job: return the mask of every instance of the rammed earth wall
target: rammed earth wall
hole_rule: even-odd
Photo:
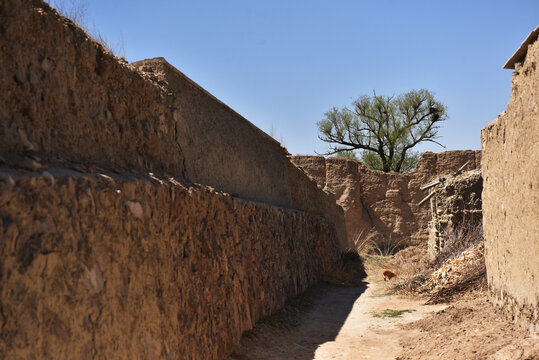
[[[299,293],[334,269],[346,240],[343,213],[330,194],[323,192],[303,172],[291,164],[280,145],[188,79],[171,71],[170,83],[155,79],[116,58],[41,0],[0,0],[0,225],[0,358],[117,359],[147,358],[218,359],[229,353],[244,331],[251,328],[256,320],[277,310],[291,296]],[[213,150],[197,154],[201,142]],[[229,132],[214,131],[229,127]],[[244,136],[233,138],[236,131]]]
[[[184,160],[186,177],[191,181],[211,186],[234,195],[322,215],[331,220],[335,225],[343,249],[347,246],[343,210],[337,205],[333,195],[319,190],[315,182],[293,165],[280,144],[199,86],[162,58],[155,58],[132,63],[146,78],[162,88],[170,104],[176,126],[176,138],[181,147]]]
[[[333,196],[319,191],[314,183],[293,166],[279,143],[203,89],[161,58],[140,62],[133,66],[118,60],[71,22],[60,16],[41,0],[0,0],[0,61],[0,89],[5,89],[0,94],[0,156],[14,157],[24,154],[34,154],[44,161],[62,166],[67,162],[82,163],[116,171],[143,174],[150,172],[184,179],[189,182],[204,184],[243,198],[323,215],[335,224],[342,247],[346,247],[346,232],[342,209],[336,205]],[[298,198],[293,194],[301,186],[306,197]]]
[[[256,321],[280,308],[288,298],[301,292],[333,270],[338,254],[336,234],[333,225],[321,217],[241,200],[202,187],[188,188],[165,179],[108,177],[97,174],[84,174],[58,168],[48,168],[46,174],[2,168],[0,172],[0,315],[0,359],[95,359],[171,358],[176,359],[220,359],[237,344],[243,331],[250,329]]]
[[[537,38],[539,29],[535,29],[535,36],[529,38],[530,45],[524,45],[521,49],[522,58],[515,64],[511,92],[511,98],[506,110],[494,121],[485,127],[481,132],[483,155],[482,163],[484,183],[483,192],[483,209],[484,231],[486,242],[486,253],[485,257],[489,287],[497,303],[513,318],[530,327],[532,331],[539,331],[539,183],[539,73],[536,65],[539,60],[539,42]]]

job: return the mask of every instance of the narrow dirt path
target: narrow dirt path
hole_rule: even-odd
[[[421,300],[409,299],[387,294],[383,281],[370,281],[364,288],[355,288],[325,287],[315,303],[299,316],[299,324],[291,329],[280,329],[264,324],[259,325],[243,339],[239,348],[229,359],[243,360],[248,359],[299,359],[304,360],[317,359],[321,360],[332,359],[394,359],[402,349],[398,342],[406,335],[411,335],[410,331],[402,330],[399,325],[417,320],[435,311],[441,310],[446,305],[423,305]],[[411,310],[400,317],[375,317],[374,314],[382,312],[387,309],[398,310]]]

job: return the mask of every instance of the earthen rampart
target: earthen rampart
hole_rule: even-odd
[[[120,61],[73,23],[62,17],[41,0],[24,1],[4,0],[1,8],[3,20],[0,26],[1,69],[0,88],[8,90],[0,92],[0,156],[10,162],[22,160],[22,155],[35,156],[47,163],[62,166],[82,164],[121,173],[144,174],[151,172],[183,179],[191,183],[200,183],[242,198],[323,215],[335,223],[342,247],[346,246],[346,232],[342,211],[330,194],[322,194],[302,173],[298,175],[280,144],[192,81],[161,58],[142,61],[132,65]],[[299,186],[303,186],[304,197],[293,196]]]
[[[334,268],[346,237],[343,213],[331,194],[322,191],[303,172],[292,165],[280,145],[189,80],[175,73],[165,83],[115,58],[70,21],[60,16],[41,0],[0,0],[0,207],[0,358],[169,358],[218,359],[229,353],[244,331],[251,328],[254,322],[280,308],[286,300],[318,281]],[[215,149],[204,154],[196,149],[203,143]],[[220,138],[224,122],[231,128]],[[201,128],[193,129],[198,120]]]
[[[539,234],[539,189],[539,73],[537,67],[539,56],[538,28],[527,40],[512,59],[510,68],[514,68],[510,100],[506,110],[494,121],[485,127],[481,132],[483,157],[482,162],[484,182],[483,201],[484,234],[486,241],[486,253],[485,257],[489,287],[497,303],[513,318],[531,327],[531,331],[539,331]]]
[[[192,182],[208,185],[237,197],[251,199],[322,215],[331,220],[335,225],[343,248],[347,246],[343,211],[337,204],[332,194],[321,191],[311,179],[293,165],[280,144],[230,108],[214,97],[162,58],[154,58],[133,63],[142,72],[143,76],[163,88],[171,104],[176,130],[176,138],[181,147],[184,158],[185,176]]]
[[[291,161],[301,168],[322,188],[334,194],[338,204],[344,208],[349,243],[353,243],[354,239],[374,241],[378,244],[426,244],[428,237],[428,224],[431,219],[429,203],[418,204],[429,194],[428,190],[420,190],[422,186],[440,176],[452,173],[467,163],[463,170],[470,170],[480,167],[481,151],[466,150],[437,153],[427,152],[423,154],[414,171],[407,173],[386,173],[369,169],[358,161],[335,157],[331,158],[324,158],[320,156],[294,156]]]
[[[79,359],[105,358],[116,359],[149,358],[196,359],[221,359],[238,343],[243,331],[250,329],[257,320],[279,309],[287,299],[323,279],[325,273],[334,271],[338,257],[337,240],[333,225],[322,217],[242,200],[201,187],[187,187],[166,178],[127,178],[110,173],[79,173],[72,170],[50,167],[46,173],[0,168],[0,285],[0,359],[30,358]]]

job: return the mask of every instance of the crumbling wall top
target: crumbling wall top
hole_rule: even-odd
[[[538,38],[539,34],[539,26],[533,30],[527,37],[516,52],[515,52],[502,68],[507,69],[515,69],[515,64],[524,60],[528,51],[528,46],[532,43]]]

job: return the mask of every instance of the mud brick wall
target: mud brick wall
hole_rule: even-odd
[[[530,326],[532,331],[539,331],[539,209],[539,73],[536,65],[539,60],[539,43],[536,35],[529,46],[523,49],[528,51],[524,59],[515,65],[511,90],[511,98],[506,110],[494,121],[485,127],[481,132],[483,157],[482,162],[484,182],[483,199],[483,210],[484,232],[486,243],[486,253],[485,257],[489,287],[496,301],[510,316],[518,321]]]
[[[187,188],[170,179],[124,177],[112,174],[85,174],[66,169],[50,167],[41,173],[0,167],[0,359],[92,359],[96,358],[119,359],[220,359],[238,343],[243,331],[250,329],[256,321],[280,308],[289,297],[299,293],[323,278],[324,272],[331,272],[338,257],[336,233],[332,224],[319,216],[236,199],[203,187]]]
[[[417,244],[426,243],[428,238],[428,224],[431,219],[430,209],[428,203],[417,205],[430,192],[419,188],[437,177],[452,173],[468,161],[465,171],[480,167],[481,151],[464,150],[438,153],[427,152],[423,154],[414,171],[407,173],[386,173],[372,170],[357,161],[340,158],[325,158],[318,156],[293,156],[292,160],[294,164],[305,171],[320,187],[334,194],[338,204],[342,206],[344,210],[349,243],[353,243],[355,237],[361,235],[361,239],[369,239],[379,244],[386,242],[408,244]]]
[[[0,223],[0,359],[145,358],[219,359],[230,352],[244,331],[250,329],[256,320],[279,309],[289,297],[299,293],[333,270],[339,256],[339,240],[346,242],[343,212],[331,195],[322,191],[305,174],[290,163],[284,150],[273,140],[190,81],[191,89],[174,93],[166,81],[148,79],[148,75],[114,57],[76,26],[39,0],[0,0]],[[220,154],[216,161],[223,161],[210,178],[211,164],[204,168],[193,146],[200,144],[199,133],[186,128],[185,119],[195,120],[213,117],[205,126],[228,121],[231,135],[236,130],[255,139],[240,140],[230,148],[230,134],[211,134]],[[235,182],[245,187],[227,188]],[[224,172],[228,165],[236,171]],[[266,152],[258,153],[253,144]]]

